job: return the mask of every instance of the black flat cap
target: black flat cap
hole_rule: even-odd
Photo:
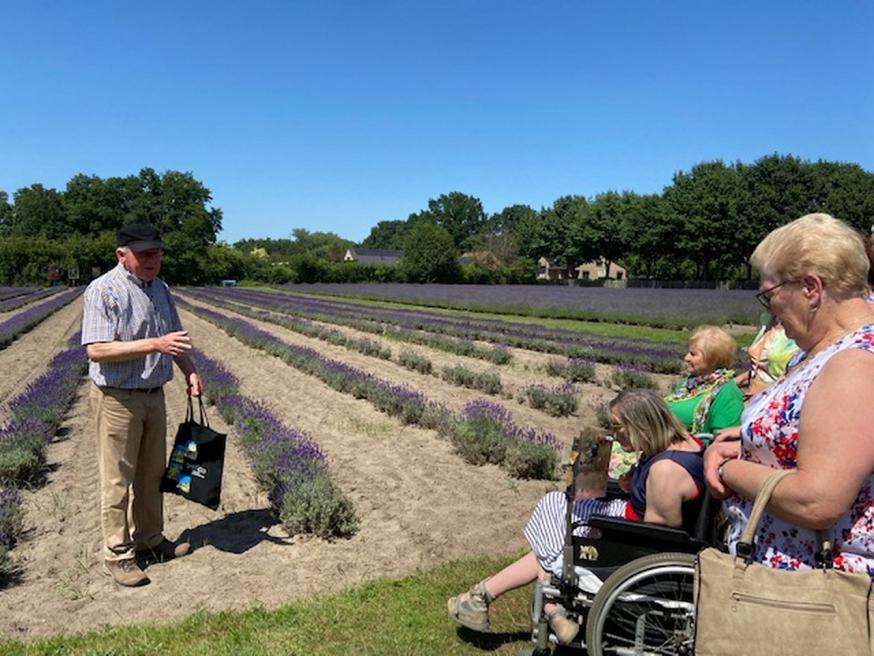
[[[137,252],[157,248],[164,249],[164,244],[160,238],[156,227],[148,224],[134,224],[125,226],[118,230],[117,235],[117,247],[126,247],[133,251]]]

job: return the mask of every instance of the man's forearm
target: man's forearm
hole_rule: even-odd
[[[173,357],[175,362],[185,376],[187,381],[190,374],[197,373],[196,367],[189,354],[185,353],[181,353]]]
[[[138,340],[126,341],[99,342],[88,344],[86,350],[88,358],[95,362],[119,362],[137,359],[158,351],[154,338],[147,338]]]

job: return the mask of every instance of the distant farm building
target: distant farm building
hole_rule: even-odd
[[[627,276],[626,269],[614,262],[610,262],[610,269],[608,275],[606,259],[601,258],[576,266],[567,264],[559,258],[550,259],[542,256],[537,262],[538,266],[537,280],[563,280],[567,279],[590,280],[601,280],[605,279],[616,280],[625,280]]]
[[[621,281],[627,279],[627,272],[625,268],[614,262],[610,264],[610,269],[608,274],[606,260],[600,259],[588,262],[576,267],[577,278],[581,280],[593,280],[608,279]]]
[[[573,267],[569,265],[559,258],[552,258],[540,257],[537,263],[538,267],[537,280],[562,280],[574,277],[573,271]]]
[[[374,249],[352,248],[347,250],[343,258],[343,262],[355,262],[365,265],[376,265],[393,266],[397,264],[401,258],[402,252],[397,250],[385,249]]]

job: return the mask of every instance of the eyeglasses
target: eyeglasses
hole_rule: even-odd
[[[767,295],[775,290],[793,281],[787,280],[764,290],[756,294],[756,298],[763,306],[766,310],[770,310],[770,305],[773,294]]]

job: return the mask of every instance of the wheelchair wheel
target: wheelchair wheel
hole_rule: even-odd
[[[693,580],[695,555],[682,553],[658,553],[636,559],[616,570],[605,582],[590,608],[586,625],[586,642],[589,656],[648,656],[653,655],[692,656],[694,635]]]

